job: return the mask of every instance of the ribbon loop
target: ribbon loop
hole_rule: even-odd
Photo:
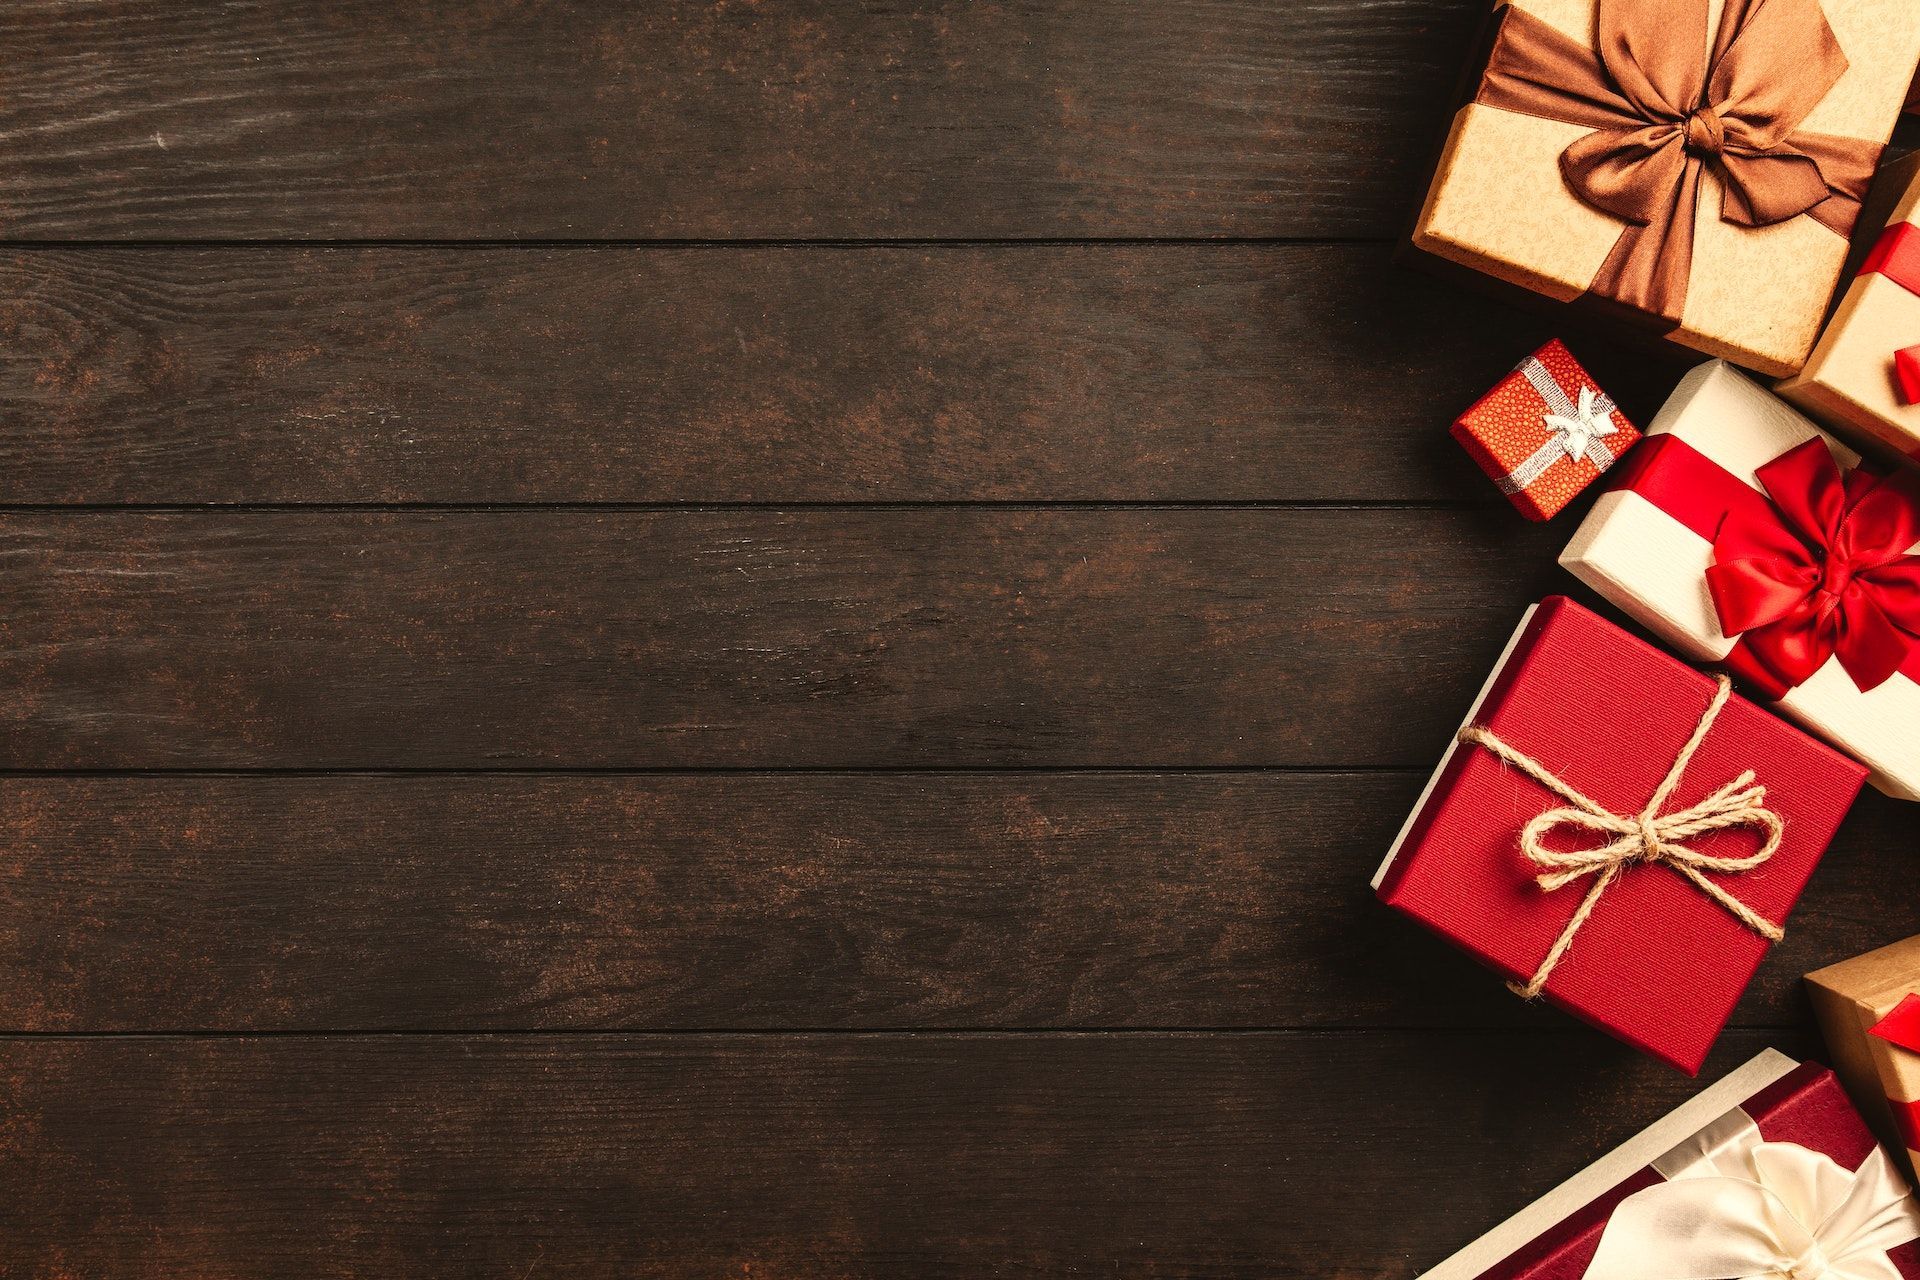
[[[1603,894],[1625,867],[1638,863],[1664,863],[1750,929],[1771,941],[1780,941],[1785,932],[1707,876],[1707,872],[1735,874],[1753,870],[1774,857],[1784,837],[1784,823],[1765,803],[1766,789],[1749,769],[1686,809],[1662,812],[1731,694],[1729,681],[1721,676],[1709,705],[1645,807],[1631,817],[1613,813],[1481,725],[1462,729],[1458,740],[1486,749],[1571,803],[1538,814],[1521,828],[1520,851],[1541,871],[1535,882],[1548,893],[1593,876],[1589,890],[1529,981],[1509,986],[1526,999],[1536,998]],[[1696,837],[1739,827],[1763,832],[1762,844],[1754,853],[1743,856],[1705,855],[1685,842]],[[1613,838],[1591,847],[1566,850],[1549,847],[1545,837],[1567,826]]]

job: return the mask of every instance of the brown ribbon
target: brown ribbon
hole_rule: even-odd
[[[1563,180],[1580,200],[1629,224],[1588,289],[1678,325],[1686,301],[1701,179],[1710,168],[1721,180],[1723,220],[1744,227],[1764,227],[1806,214],[1843,237],[1851,232],[1882,144],[1842,136],[1794,131],[1847,70],[1847,63],[1818,0],[1727,0],[1711,47],[1708,41],[1709,0],[1597,0],[1594,46],[1589,48],[1523,9],[1508,9],[1475,102],[1505,110],[1590,127],[1559,158]]]

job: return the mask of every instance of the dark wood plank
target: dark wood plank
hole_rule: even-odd
[[[788,512],[22,513],[0,516],[0,768],[1420,764],[1432,760],[1528,601],[1565,580],[1551,562],[1564,528],[1528,528],[1507,510],[890,508]]]
[[[1697,1083],[1590,1035],[1376,1035],[793,1036],[171,1039],[49,1039],[0,1041],[0,1233],[12,1275],[322,1277],[382,1274],[966,1278],[982,1276],[1410,1277],[1691,1094]],[[1725,1043],[1712,1068],[1724,1070],[1762,1046],[1745,1032]]]
[[[954,500],[1500,500],[1444,433],[1448,421],[1550,334],[1547,325],[1391,266],[1384,246],[1066,246],[1062,247],[416,249],[15,251],[0,260],[0,503],[819,502]],[[1673,383],[1671,367],[1592,341],[1577,349],[1616,398],[1644,420]]]
[[[1190,0],[1141,6],[1115,0],[1004,3],[605,5],[586,0],[436,0],[396,7],[381,0],[313,0],[155,5],[128,0],[23,0],[0,9],[8,164],[0,178],[0,229],[13,238],[442,238],[1246,235],[1386,234],[1408,217],[1484,0],[1391,0],[1369,5]]]
[[[0,1031],[1287,1026],[1565,1026],[1562,1016],[1515,1000],[1489,974],[1373,903],[1365,882],[1423,781],[1415,775],[1129,774],[11,778],[0,789]],[[1860,805],[1735,1019],[1737,1023],[1791,1026],[1802,1020],[1801,973],[1920,929],[1920,902],[1884,891],[1906,875],[1913,853],[1908,814],[1877,795]]]

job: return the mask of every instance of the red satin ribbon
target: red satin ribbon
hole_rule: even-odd
[[[1911,293],[1920,295],[1920,228],[1910,222],[1891,223],[1877,240],[1861,268],[1860,275],[1878,274]],[[1899,350],[1893,355],[1894,377],[1903,404],[1920,403],[1920,344]]]
[[[1920,1151],[1920,1102],[1908,1101],[1888,1098],[1888,1102],[1904,1146],[1910,1151]]]
[[[1880,475],[1861,467],[1843,478],[1825,444],[1817,438],[1784,453],[1756,473],[1766,492],[1758,492],[1677,438],[1664,434],[1650,438],[1627,457],[1617,484],[1636,491],[1714,546],[1714,562],[1706,575],[1723,634],[1739,639],[1724,665],[1768,697],[1781,697],[1835,656],[1862,691],[1874,689],[1898,671],[1920,681],[1920,557],[1906,553],[1920,538],[1920,474]]]
[[[1920,994],[1909,993],[1886,1015],[1869,1029],[1869,1034],[1908,1051],[1920,1052]]]
[[[1920,1052],[1920,994],[1908,994],[1883,1018],[1869,1029],[1868,1033],[1907,1051]],[[1904,1143],[1909,1150],[1920,1150],[1920,1102],[1888,1098],[1889,1103]]]

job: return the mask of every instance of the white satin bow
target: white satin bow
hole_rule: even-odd
[[[1629,1195],[1612,1213],[1583,1280],[1901,1280],[1886,1250],[1920,1237],[1920,1212],[1886,1153],[1878,1147],[1851,1173],[1826,1155],[1792,1143],[1766,1142],[1745,1112],[1735,1110],[1654,1164],[1669,1180]]]
[[[1616,434],[1617,428],[1611,417],[1611,404],[1602,410],[1593,388],[1582,386],[1578,393],[1578,402],[1570,415],[1563,412],[1544,414],[1545,425],[1567,457],[1575,461],[1588,454],[1593,441]]]

